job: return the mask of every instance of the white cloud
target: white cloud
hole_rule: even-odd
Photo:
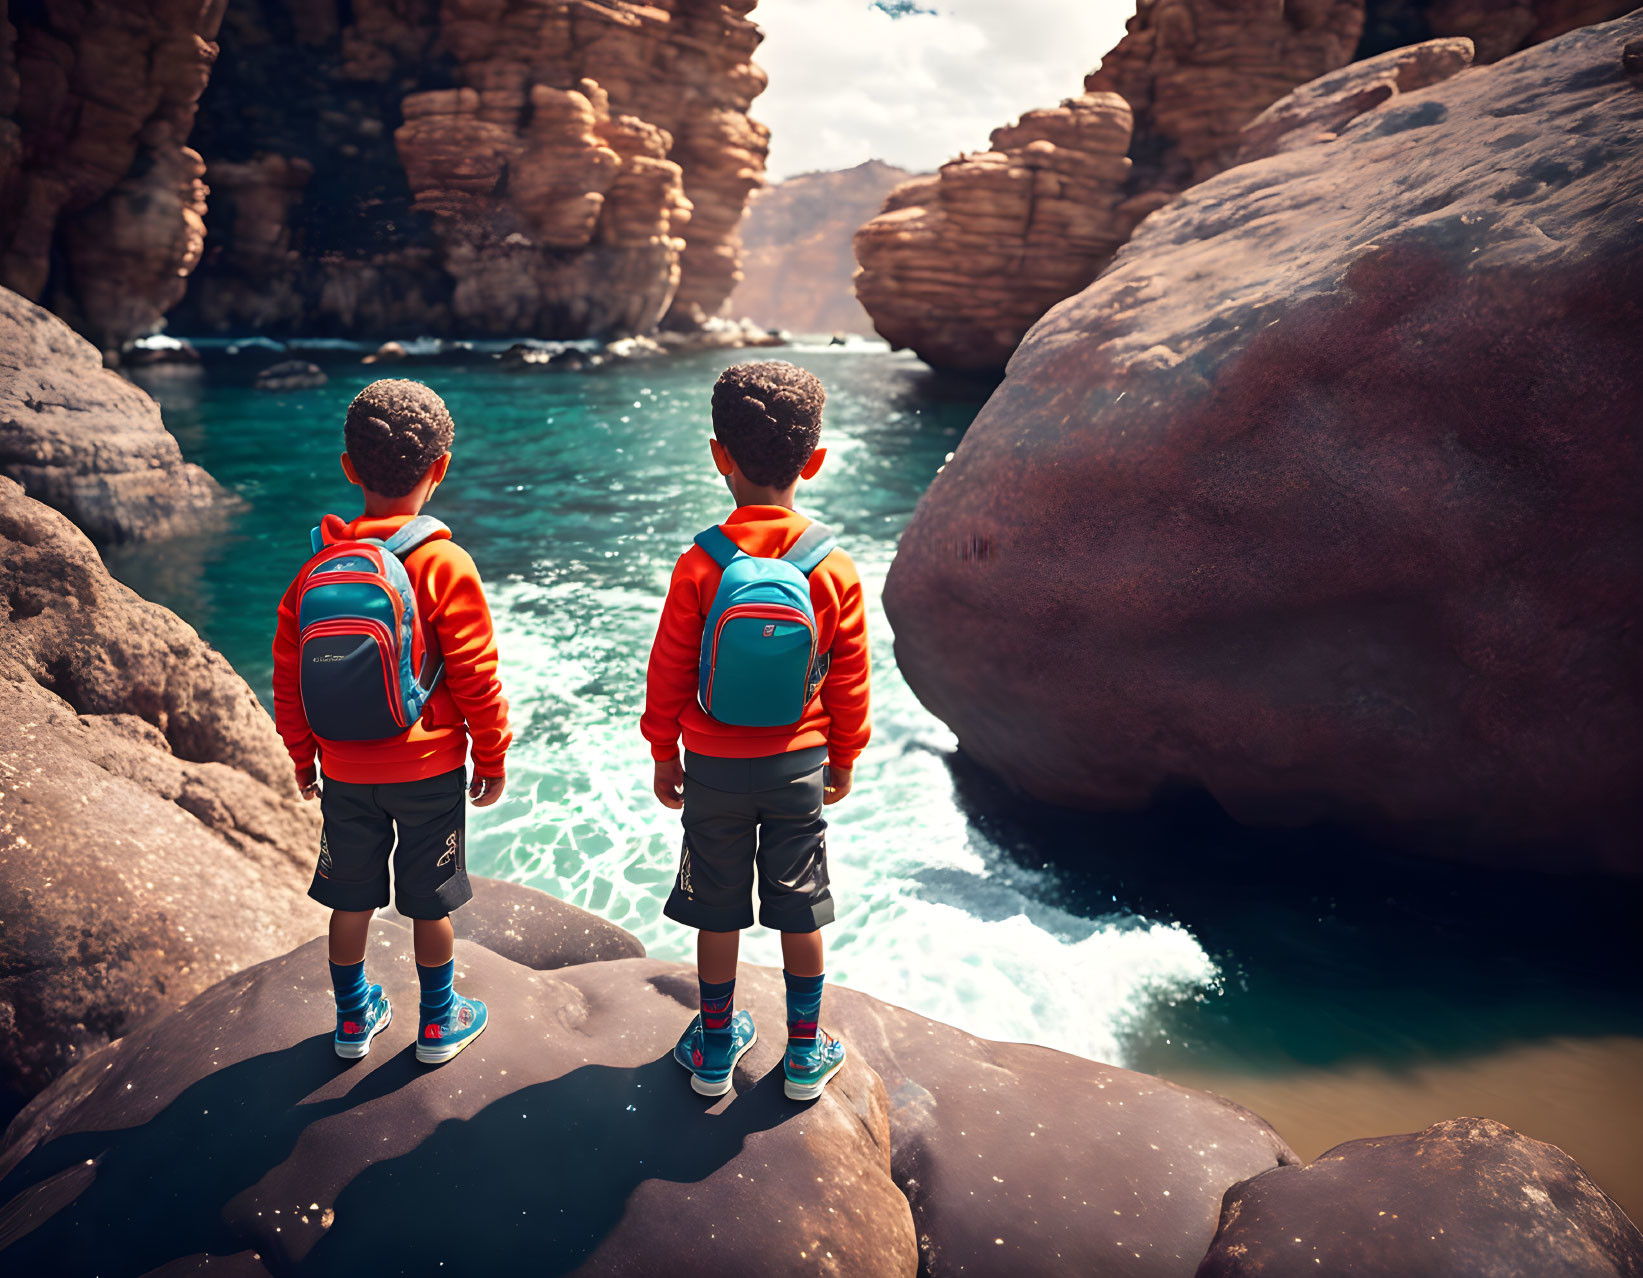
[[[762,0],[752,15],[766,33],[756,59],[769,74],[770,86],[754,104],[753,115],[773,128],[770,175],[777,180],[807,170],[845,168],[874,157],[913,170],[931,170],[960,151],[984,149],[991,130],[1033,107],[1052,105],[1081,91],[1083,77],[1123,34],[1123,23],[1134,11],[1132,0],[923,0],[934,11],[893,18],[868,0]]]

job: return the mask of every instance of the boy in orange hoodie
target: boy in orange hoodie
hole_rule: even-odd
[[[722,1095],[730,1089],[734,1066],[757,1037],[751,1016],[733,1008],[740,931],[755,922],[750,899],[757,877],[761,925],[780,931],[788,1005],[787,1096],[813,1100],[845,1061],[844,1046],[817,1026],[825,968],[820,928],[835,917],[827,874],[824,808],[849,794],[854,763],[869,738],[869,666],[862,585],[850,557],[832,546],[831,534],[793,509],[797,483],[818,473],[826,453],[818,446],[825,392],[816,376],[785,362],[733,365],[713,387],[711,454],[737,505],[727,521],[702,533],[676,564],[650,658],[642,730],[655,760],[653,789],[663,806],[682,810],[684,837],[678,876],[663,912],[697,930],[701,1009],[673,1053],[701,1095]],[[788,673],[760,681],[763,652],[791,642],[799,644]],[[753,560],[786,560],[772,594],[770,566]],[[751,584],[757,587],[742,605],[724,597]],[[725,627],[739,618],[744,628],[739,648]]]
[[[486,1005],[453,992],[454,936],[448,914],[472,897],[465,866],[464,790],[476,807],[495,803],[505,788],[505,753],[511,741],[491,617],[475,564],[438,522],[417,517],[447,473],[454,425],[443,400],[424,384],[387,378],[365,387],[347,409],[341,465],[349,480],[362,489],[364,512],[351,522],[327,514],[315,536],[315,554],[281,599],[273,648],[275,717],[305,799],[320,798],[324,823],[310,896],[331,908],[329,955],[337,1005],[336,1052],[345,1058],[363,1057],[392,1016],[381,986],[367,983],[363,972],[368,929],[375,910],[389,903],[389,858],[394,859],[396,907],[412,920],[421,998],[416,1057],[437,1064],[459,1053],[486,1027]],[[403,610],[406,633],[419,626],[412,648],[444,663],[418,716],[397,734],[363,740],[336,703],[304,704],[304,662],[346,663],[362,656],[357,636],[346,635],[326,649],[323,630],[304,611],[305,588],[319,568],[368,568],[394,556],[401,560],[415,607]],[[389,663],[366,648],[372,674],[361,691],[380,702]],[[402,549],[393,539],[415,519],[414,548]],[[309,719],[323,722],[343,739],[319,736]],[[464,770],[471,738],[474,774],[470,787]],[[339,579],[356,582],[371,574],[353,570]],[[391,592],[376,589],[379,606]]]

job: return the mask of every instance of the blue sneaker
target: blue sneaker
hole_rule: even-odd
[[[813,1100],[818,1098],[826,1085],[845,1063],[846,1055],[844,1045],[825,1031],[818,1029],[814,1047],[795,1050],[791,1041],[784,1060],[785,1080],[785,1095],[791,1100]]]
[[[738,1010],[733,1014],[729,1036],[705,1034],[699,1012],[692,1020],[674,1049],[673,1058],[691,1073],[691,1087],[699,1094],[711,1097],[722,1096],[731,1090],[734,1067],[756,1041],[757,1035],[753,1019],[746,1010]]]
[[[486,1005],[481,1001],[453,994],[451,1005],[443,1015],[435,1019],[421,1021],[415,1053],[417,1061],[427,1064],[438,1064],[448,1061],[467,1047],[485,1029],[488,1019]]]
[[[363,1011],[338,1012],[334,1043],[337,1056],[347,1059],[357,1059],[369,1054],[372,1040],[390,1025],[392,1013],[391,1004],[380,985],[374,984],[369,987]]]

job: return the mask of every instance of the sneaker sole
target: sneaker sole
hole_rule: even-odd
[[[392,1009],[390,1004],[387,1014],[379,1025],[361,1043],[334,1043],[334,1048],[337,1056],[344,1059],[358,1059],[368,1055],[373,1040],[390,1025],[392,1017]]]
[[[426,1047],[419,1043],[414,1051],[418,1062],[425,1064],[440,1064],[449,1061],[468,1047],[488,1028],[488,1018],[477,1031],[453,1045],[442,1045],[438,1047]]]
[[[788,1099],[802,1101],[818,1099],[827,1084],[843,1067],[845,1060],[841,1059],[838,1064],[817,1080],[810,1083],[797,1083],[789,1078],[784,1081],[784,1092]]]
[[[757,1032],[755,1027],[753,1035],[735,1055],[731,1062],[729,1071],[722,1082],[705,1081],[692,1070],[691,1075],[691,1087],[698,1094],[708,1097],[719,1097],[728,1093],[732,1088],[734,1071],[740,1060],[757,1042]]]

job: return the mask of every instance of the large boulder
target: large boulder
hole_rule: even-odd
[[[450,917],[457,938],[469,940],[533,970],[552,970],[574,964],[645,956],[645,947],[635,935],[604,918],[563,901],[539,889],[509,881],[474,875],[470,880],[474,897]],[[402,924],[410,922],[391,906],[381,914]]]
[[[1566,1153],[1487,1119],[1463,1118],[1436,1124],[1419,1133],[1356,1140],[1335,1147],[1306,1167],[1288,1167],[1265,1173],[1228,1191],[1217,1237],[1198,1271],[1198,1278],[1297,1278],[1303,1275],[1353,1274],[1368,1278],[1516,1278],[1520,1275],[1561,1275],[1570,1278],[1636,1278],[1643,1273],[1643,1234]]]
[[[30,495],[62,511],[92,537],[105,542],[143,540],[192,531],[214,522],[231,498],[202,468],[184,462],[176,441],[164,428],[158,405],[141,390],[105,368],[96,349],[44,309],[0,287],[0,473],[20,482]]]
[[[1105,809],[1143,806],[1170,783],[1201,785],[1243,820],[1297,822],[1330,815],[1398,829],[1439,829],[1444,853],[1643,871],[1636,833],[1643,818],[1643,516],[1638,404],[1643,401],[1643,243],[1636,221],[1643,167],[1643,93],[1622,67],[1622,47],[1643,34],[1643,13],[1565,37],[1371,108],[1327,139],[1227,171],[1152,215],[1100,281],[1047,314],[1013,358],[1008,375],[918,507],[889,575],[885,599],[902,671],[971,756],[1024,791],[1050,801]]]
[[[914,1275],[918,1258],[909,1206],[890,1177],[885,1087],[858,1056],[813,1105],[783,1097],[779,1020],[764,1016],[765,1036],[738,1068],[734,1095],[715,1103],[696,1095],[669,1053],[697,998],[685,969],[638,959],[537,973],[466,942],[457,943],[458,987],[488,1002],[493,1020],[483,1035],[451,1064],[429,1070],[413,1060],[417,990],[407,929],[383,922],[368,964],[395,1004],[395,1020],[363,1062],[340,1062],[331,1051],[332,1002],[321,940],[229,978],[169,1017],[142,1027],[60,1081],[16,1120],[0,1157],[0,1266],[13,1273],[191,1271],[210,1254],[213,1274],[441,1272],[488,1274],[522,1272]]]
[[[297,798],[290,764],[271,722],[244,681],[179,618],[111,579],[88,540],[63,517],[0,477],[0,723],[0,958],[0,1094],[27,1096],[81,1058],[159,1010],[175,1006],[242,966],[284,951],[324,927],[323,914],[304,894],[317,836],[317,811]]]

